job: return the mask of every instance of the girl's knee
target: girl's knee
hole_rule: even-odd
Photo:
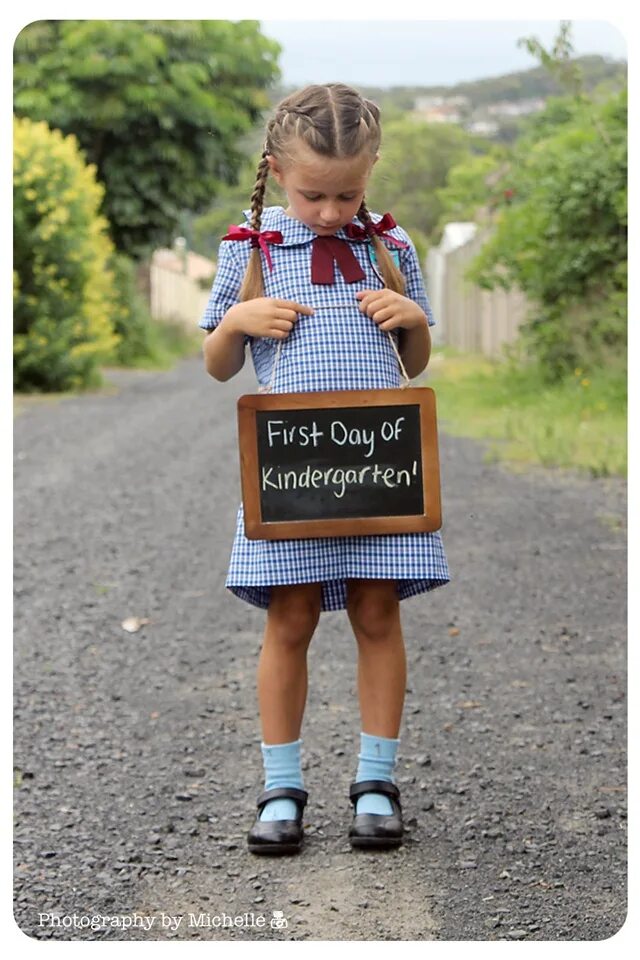
[[[394,581],[349,581],[347,591],[347,614],[359,639],[384,639],[399,624],[399,603]]]
[[[309,642],[316,628],[321,610],[321,584],[316,584],[297,585],[272,587],[268,613],[269,626],[277,635],[280,641],[295,645]]]

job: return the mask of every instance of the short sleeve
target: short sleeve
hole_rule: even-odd
[[[216,328],[228,310],[238,302],[238,297],[244,275],[245,269],[237,259],[233,241],[222,241],[219,247],[216,273],[204,313],[199,323],[199,327],[209,331]],[[245,344],[252,338],[245,335]]]
[[[395,231],[402,235],[402,239],[408,244],[407,248],[400,250],[400,265],[406,280],[405,295],[415,301],[423,310],[426,314],[429,326],[434,326],[436,322],[427,295],[423,276],[415,247],[407,233],[403,229]]]

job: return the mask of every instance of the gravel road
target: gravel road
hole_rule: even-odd
[[[352,851],[346,838],[351,814],[346,792],[356,770],[360,727],[356,693],[355,644],[344,612],[324,613],[310,649],[310,685],[302,739],[308,802],[305,849],[297,858],[257,858],[246,852],[245,838],[263,782],[254,679],[264,614],[227,593],[224,583],[239,496],[235,406],[238,395],[255,390],[251,366],[225,385],[211,380],[198,357],[182,361],[170,372],[109,371],[110,389],[78,397],[21,402],[15,425],[15,919],[22,933],[40,940],[603,940],[614,936],[626,919],[626,484],[537,469],[518,474],[486,460],[482,443],[449,437],[441,419],[444,538],[453,577],[451,585],[402,603],[409,676],[397,774],[409,833],[401,849],[376,853]],[[120,625],[132,616],[150,621],[131,634]]]

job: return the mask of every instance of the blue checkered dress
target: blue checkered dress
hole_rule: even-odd
[[[311,283],[311,244],[316,234],[301,222],[286,215],[280,205],[264,209],[261,230],[281,231],[284,243],[269,245],[273,267],[271,271],[262,253],[265,296],[290,300],[317,308],[313,316],[301,315],[286,340],[247,337],[259,385],[271,383],[276,347],[282,343],[272,388],[274,393],[351,389],[395,388],[401,385],[402,375],[389,336],[358,308],[355,292],[384,286],[371,259],[371,243],[351,240],[351,248],[366,274],[366,280],[346,283],[336,266],[333,286]],[[350,578],[394,579],[400,600],[448,583],[449,572],[439,532],[269,541],[247,539],[244,534],[243,509],[240,505],[226,586],[239,598],[264,609],[268,607],[271,585],[322,582],[322,610],[342,610],[346,604],[346,580]],[[216,275],[200,328],[213,330],[236,301],[251,249],[248,241],[221,241]],[[414,246],[403,228],[395,227],[389,233],[409,246],[399,250],[399,262],[407,281],[406,292],[425,311],[430,326],[434,324]],[[335,236],[347,240],[343,228]],[[375,223],[381,216],[372,214]]]

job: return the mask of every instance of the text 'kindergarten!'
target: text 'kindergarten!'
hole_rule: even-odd
[[[350,426],[337,417],[321,425],[316,419],[306,423],[290,423],[285,419],[273,417],[266,418],[264,440],[270,455],[291,455],[293,448],[308,449],[310,462],[297,464],[287,463],[286,467],[275,464],[261,463],[261,491],[334,488],[331,492],[338,499],[343,498],[348,487],[382,485],[390,489],[403,485],[408,487],[418,480],[418,460],[412,459],[407,465],[389,464],[390,445],[394,443],[403,446],[403,427],[406,417],[399,416],[371,426]],[[372,461],[358,466],[332,463],[331,449],[345,451],[350,461],[354,458]],[[326,461],[321,466],[318,457]],[[374,456],[384,462],[375,462]]]

